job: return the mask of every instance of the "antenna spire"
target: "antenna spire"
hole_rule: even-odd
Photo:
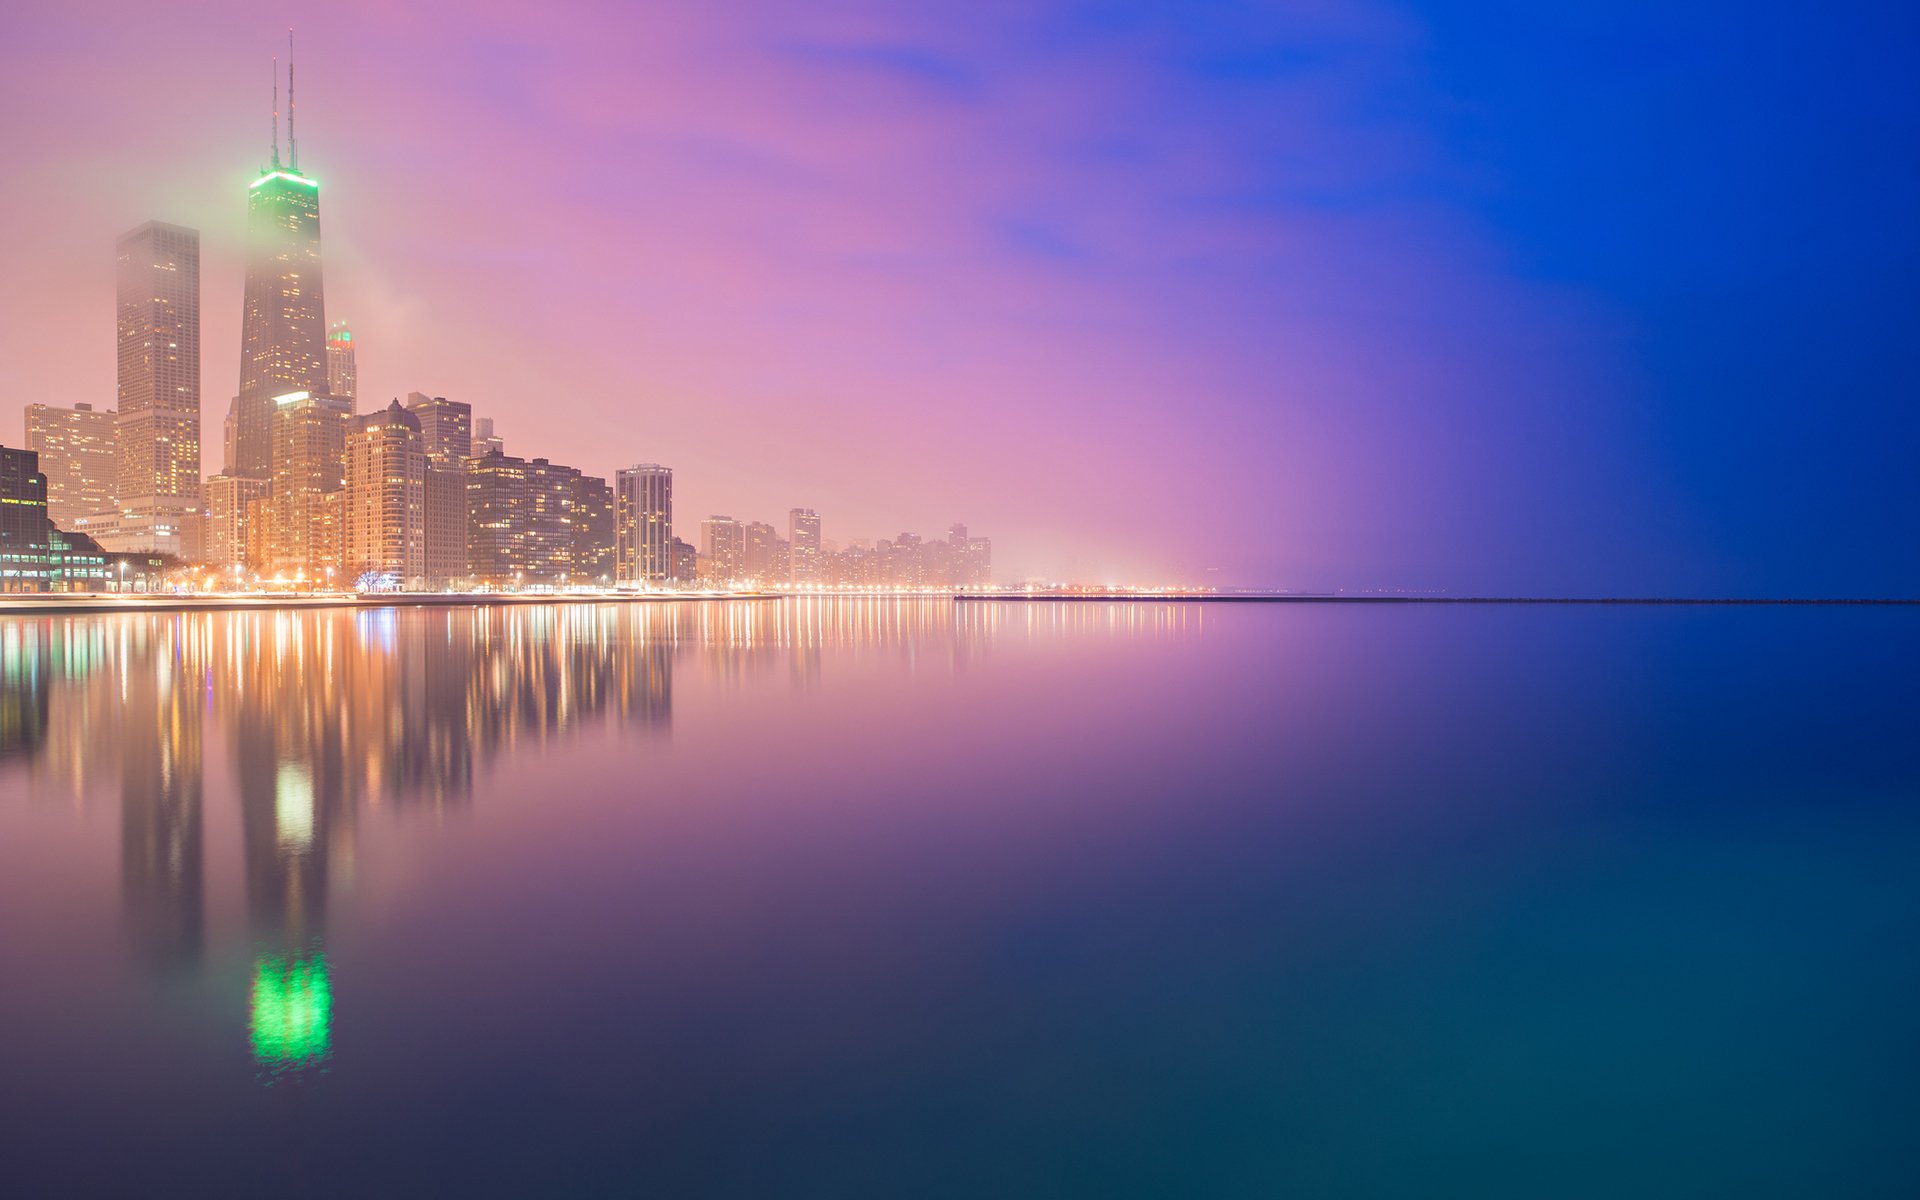
[[[271,169],[278,170],[281,166],[278,141],[279,123],[279,77],[277,55],[273,59],[273,88]]]
[[[288,83],[288,132],[290,163],[290,168],[297,173],[298,169],[297,141],[294,130],[295,102],[294,97],[294,75],[293,30],[290,26],[288,32],[289,54]]]

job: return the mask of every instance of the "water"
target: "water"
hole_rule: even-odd
[[[1920,614],[1912,610],[1501,608],[1029,604],[846,600],[452,610],[35,617],[0,620],[0,1188],[11,1195],[276,1194],[867,1196],[1908,1196],[1920,1191],[1920,882]]]

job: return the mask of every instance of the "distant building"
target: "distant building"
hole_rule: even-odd
[[[356,343],[346,322],[340,321],[330,325],[326,338],[327,388],[331,395],[349,402],[350,407],[357,401]]]
[[[13,594],[101,590],[108,586],[107,554],[88,535],[59,531],[47,514],[47,480],[39,470],[35,451],[0,447],[0,593]]]
[[[790,510],[788,535],[790,567],[789,576],[792,583],[805,584],[822,582],[824,566],[820,517],[812,508],[795,508]]]
[[[37,453],[41,472],[47,477],[49,517],[61,528],[72,529],[76,520],[114,510],[120,467],[115,411],[94,409],[89,403],[79,403],[68,409],[38,403],[27,406],[25,416],[26,448]]]
[[[116,246],[116,315],[118,402],[116,433],[119,461],[112,505],[121,516],[112,550],[157,552],[197,558],[201,457],[199,234],[192,229],[150,221],[120,236]]]
[[[221,474],[208,478],[202,487],[205,509],[203,558],[210,565],[224,572],[247,563],[247,521],[250,505],[266,497],[269,481]]]
[[[784,583],[788,575],[788,544],[771,525],[763,522],[750,522],[744,526],[743,576],[761,585],[772,585]]]
[[[697,576],[698,553],[693,545],[676,536],[671,539],[670,552],[672,565],[671,578],[679,582],[693,582]]]
[[[702,522],[702,553],[707,561],[708,578],[718,581],[733,581],[743,577],[745,569],[745,531],[742,524],[729,516],[715,515]]]
[[[954,587],[973,587],[984,586],[990,582],[990,543],[988,539],[971,537],[965,524],[957,523],[950,527],[947,543],[947,570],[945,574]]]
[[[615,483],[616,579],[625,583],[661,584],[673,577],[672,553],[672,469],[651,463],[618,470]]]
[[[502,439],[496,436],[494,430],[494,420],[490,418],[474,418],[472,422],[471,447],[471,456],[477,458],[492,453],[504,453],[504,445]]]
[[[420,420],[394,400],[388,408],[352,419],[345,446],[345,476],[341,510],[343,584],[354,586],[421,588],[427,586],[426,521],[427,458],[422,447]]]

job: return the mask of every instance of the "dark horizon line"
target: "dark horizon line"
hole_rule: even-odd
[[[956,601],[1135,601],[1229,603],[1401,604],[1562,605],[1799,606],[1920,606],[1920,598],[1830,597],[1592,597],[1452,596],[1348,595],[1308,594],[1194,594],[1121,591],[1109,594],[1059,594],[1041,593],[955,594]]]

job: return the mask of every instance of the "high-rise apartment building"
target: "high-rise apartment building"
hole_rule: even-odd
[[[25,416],[26,448],[35,452],[48,484],[48,515],[62,529],[72,529],[76,521],[114,510],[120,467],[115,411],[94,409],[89,403],[79,403],[68,409],[39,403],[27,406]]]
[[[357,376],[354,337],[346,322],[340,320],[329,327],[326,337],[327,390],[335,397],[347,400],[351,406],[357,399]]]
[[[297,394],[314,397],[330,394],[317,181],[300,171],[292,126],[292,88],[289,84],[289,161],[283,164],[279,154],[277,112],[271,162],[249,186],[246,261],[239,390],[230,407],[226,474],[272,479],[277,398]]]
[[[203,559],[224,574],[249,562],[247,548],[247,526],[250,505],[266,497],[269,481],[219,474],[207,479],[202,487],[205,512],[203,520]]]
[[[406,408],[420,423],[423,450],[427,456],[426,569],[429,586],[439,587],[465,580],[468,574],[469,518],[466,476],[473,449],[471,405],[415,392],[407,394]]]
[[[795,508],[790,510],[788,535],[791,583],[802,584],[822,582],[824,563],[822,551],[821,526],[819,515],[812,508]]]
[[[615,500],[613,491],[604,479],[575,472],[567,482],[572,490],[571,541],[568,565],[562,581],[580,585],[611,585],[614,581],[615,559]]]
[[[614,510],[612,494],[604,480],[544,459],[522,460],[495,452],[471,459],[467,476],[469,507],[469,568],[475,582],[498,587],[580,584],[610,582],[613,568]]]
[[[120,515],[112,548],[194,556],[200,480],[200,357],[199,234],[193,229],[150,221],[122,235],[116,243],[116,315],[118,402],[116,429],[119,456],[114,505]]]
[[[347,401],[300,391],[275,398],[270,453],[273,476],[266,505],[270,512],[266,569],[292,580],[344,582],[336,576],[340,565],[340,494],[344,485],[346,437],[352,414]]]
[[[616,577],[620,582],[659,585],[673,578],[672,547],[672,469],[650,462],[619,470],[616,476]]]
[[[710,576],[717,581],[733,581],[743,577],[745,568],[745,531],[742,524],[729,516],[715,515],[702,522],[703,553],[706,557]]]
[[[395,401],[386,409],[352,419],[346,436],[344,489],[341,500],[341,536],[343,580],[350,584],[417,589],[427,585],[426,525],[428,463],[423,447],[419,418]]]

